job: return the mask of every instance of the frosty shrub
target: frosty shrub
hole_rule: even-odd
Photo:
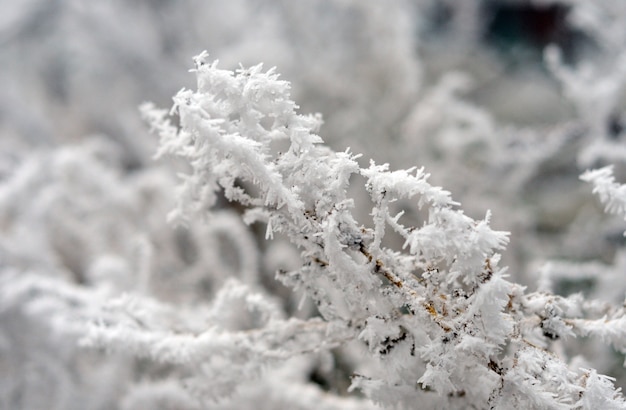
[[[77,0],[6,2],[0,23],[0,225],[0,410],[218,409],[521,408],[621,408],[626,379],[623,308],[626,291],[626,187],[626,3],[622,0],[463,0],[354,0],[106,1],[89,8]],[[144,115],[155,132],[151,134],[135,108],[143,98],[165,107],[175,90],[194,85],[185,69],[188,56],[205,47],[228,69],[243,65],[237,72],[221,70],[204,55],[197,58],[198,89],[181,91],[171,112],[144,105]],[[259,61],[278,67],[294,88],[261,66],[245,69]],[[294,100],[307,112],[322,112],[325,118],[299,115]]]
[[[109,301],[101,319],[92,322],[82,344],[138,357],[178,370],[163,380],[147,381],[126,398],[128,408],[145,408],[169,401],[171,406],[225,408],[370,408],[424,408],[459,409],[476,408],[597,409],[626,408],[625,400],[610,378],[597,373],[567,342],[582,337],[597,338],[626,353],[624,305],[586,298],[581,294],[555,295],[547,268],[537,292],[508,280],[507,269],[499,264],[509,234],[491,229],[489,211],[481,221],[466,216],[448,192],[430,184],[425,169],[391,170],[388,164],[360,165],[358,155],[330,150],[317,134],[322,118],[297,114],[297,106],[290,98],[290,85],[272,69],[265,71],[261,65],[230,71],[221,69],[204,54],[195,57],[197,90],[182,89],[175,97],[171,112],[146,104],[141,109],[160,139],[159,155],[184,158],[191,170],[182,177],[171,221],[191,225],[223,218],[215,210],[218,202],[236,210],[250,227],[265,226],[265,241],[291,242],[300,254],[290,270],[278,269],[275,278],[304,297],[300,305],[315,304],[302,314],[288,309],[254,280],[254,273],[224,280],[209,304],[168,304],[144,294],[127,295]],[[624,215],[624,189],[613,180],[609,169],[586,173],[582,178],[592,182],[609,211]],[[326,362],[321,368],[350,367],[352,374],[345,375],[347,391],[340,390],[341,381],[324,391],[309,381],[314,360]],[[371,212],[367,220],[357,220],[355,209],[354,185],[364,187]],[[409,210],[421,218],[418,224],[409,227],[405,214]]]

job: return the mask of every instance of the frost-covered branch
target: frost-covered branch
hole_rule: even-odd
[[[605,205],[605,212],[617,215],[626,219],[626,186],[615,182],[615,178],[613,174],[613,166],[608,166],[603,168],[585,172],[581,177],[582,180],[593,184],[593,193],[597,195],[602,203]]]
[[[581,327],[576,321],[590,319],[576,300],[543,293],[524,294],[524,288],[507,280],[506,269],[498,266],[501,251],[508,242],[508,234],[490,229],[490,212],[479,222],[465,215],[446,191],[430,184],[423,169],[390,171],[388,165],[360,166],[351,152],[335,152],[324,146],[318,134],[319,117],[296,114],[297,105],[290,100],[289,83],[279,80],[274,68],[264,72],[261,65],[233,72],[217,68],[217,62],[209,63],[206,53],[196,57],[197,91],[183,90],[176,95],[171,113],[179,117],[179,126],[174,126],[166,112],[145,104],[142,111],[162,140],[158,156],[173,155],[188,160],[192,173],[183,176],[178,208],[172,216],[187,221],[213,207],[220,192],[231,202],[243,205],[246,223],[265,222],[267,239],[283,234],[300,249],[301,266],[294,270],[277,272],[277,278],[291,288],[303,291],[316,305],[322,319],[295,321],[276,318],[253,330],[222,331],[212,327],[195,334],[178,335],[143,326],[121,327],[119,320],[92,328],[90,340],[98,346],[121,349],[157,360],[193,363],[209,373],[225,370],[218,358],[251,367],[311,351],[320,351],[349,343],[364,343],[373,360],[371,369],[353,374],[352,386],[382,405],[408,407],[417,400],[431,406],[448,408],[489,407],[566,408],[585,404],[585,394],[595,394],[587,383],[592,373],[567,368],[567,364],[549,351],[554,339],[598,333],[592,326]],[[372,206],[371,221],[359,222],[353,214],[355,199],[347,188],[362,177]],[[405,226],[404,213],[395,206],[409,200],[424,218],[420,226]],[[611,393],[606,400],[621,407],[624,402],[618,393]],[[234,383],[240,373],[232,368],[221,377]],[[206,388],[202,394],[218,398],[225,390]],[[390,235],[401,237],[405,245],[396,247]],[[315,337],[295,338],[289,335],[307,334],[313,328]],[[235,305],[224,304],[219,314],[226,314]]]

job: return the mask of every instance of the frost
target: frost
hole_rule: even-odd
[[[626,186],[616,183],[613,174],[613,166],[608,166],[600,169],[588,171],[581,175],[581,180],[594,184],[593,193],[597,194],[600,200],[605,206],[605,212],[618,215],[626,220]]]
[[[0,312],[0,408],[31,409],[206,409],[568,409],[625,408],[623,356],[626,352],[624,225],[626,197],[623,186],[626,130],[623,95],[626,78],[626,8],[621,0],[512,2],[471,0],[460,2],[354,0],[187,2],[126,3],[116,0],[85,8],[75,1],[31,0],[10,6],[0,19],[3,89],[0,104]],[[542,24],[519,24],[520,38],[510,38],[509,13]],[[212,50],[194,57],[191,76],[180,69],[181,61],[203,46]],[[147,102],[135,109],[141,98],[163,101],[184,83],[168,109]],[[303,115],[298,105],[324,114]]]
[[[583,390],[576,372],[564,371],[566,364],[544,350],[553,339],[595,334],[613,341],[621,336],[578,322],[587,320],[579,299],[539,293],[523,294],[523,289],[506,280],[498,252],[508,243],[508,234],[490,229],[491,212],[478,222],[465,215],[447,191],[430,184],[424,169],[390,171],[387,164],[360,168],[351,153],[336,153],[324,147],[309,118],[296,114],[286,82],[279,80],[274,70],[263,71],[261,65],[229,74],[201,55],[197,59],[198,91],[183,90],[178,93],[172,113],[180,115],[180,127],[175,135],[167,126],[168,120],[153,110],[144,113],[162,138],[163,153],[186,158],[193,167],[183,186],[182,197],[191,198],[179,211],[183,216],[194,210],[211,208],[218,192],[247,208],[248,221],[266,221],[268,239],[279,232],[300,248],[301,268],[277,274],[286,285],[303,291],[317,306],[323,320],[304,322],[283,319],[263,299],[238,296],[238,288],[226,287],[216,297],[209,320],[239,323],[229,316],[240,309],[258,311],[259,328],[241,333],[224,333],[213,326],[193,337],[105,327],[94,327],[87,341],[109,348],[123,348],[132,353],[181,364],[202,363],[202,374],[221,374],[221,383],[232,380],[231,387],[205,385],[203,394],[214,398],[226,393],[245,372],[257,376],[265,368],[294,355],[362,341],[379,367],[354,376],[351,383],[380,405],[406,407],[430,392],[437,393],[430,399],[434,407],[451,405],[453,398],[463,396],[465,405],[483,407],[490,403],[497,408],[513,403],[520,407],[565,408],[575,403]],[[355,205],[348,189],[352,175],[362,175],[372,206],[373,229],[361,225],[352,214]],[[416,209],[427,212],[428,217],[420,227],[405,226],[400,221],[404,212],[391,216],[391,203],[410,199]],[[388,228],[406,240],[398,250],[385,246]],[[289,140],[288,150],[273,153],[271,146],[276,137]],[[205,197],[193,195],[207,179],[215,183]],[[291,339],[311,326],[319,328],[313,337]],[[224,359],[228,360],[230,377],[225,374]]]

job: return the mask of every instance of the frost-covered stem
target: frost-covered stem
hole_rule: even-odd
[[[180,116],[180,128],[173,127],[162,112],[144,106],[145,115],[162,137],[160,154],[172,154],[189,160],[193,172],[184,178],[177,215],[187,218],[214,205],[217,191],[222,189],[226,198],[247,207],[244,217],[247,223],[266,222],[268,239],[280,232],[301,250],[302,266],[290,272],[279,272],[276,277],[291,288],[303,290],[314,301],[323,320],[296,321],[268,320],[255,329],[224,332],[210,328],[199,334],[181,336],[131,329],[135,353],[148,352],[153,359],[173,357],[178,361],[196,359],[201,363],[211,363],[211,357],[227,349],[227,358],[241,354],[261,363],[357,340],[363,342],[380,367],[369,375],[354,376],[351,385],[385,406],[408,406],[418,400],[443,408],[485,407],[504,408],[512,403],[517,407],[558,408],[581,401],[581,373],[567,370],[567,365],[549,352],[551,339],[595,332],[592,326],[581,327],[575,320],[592,318],[576,298],[564,298],[544,293],[525,294],[522,287],[506,281],[506,268],[498,267],[498,253],[508,242],[507,233],[490,229],[490,212],[479,222],[463,214],[448,192],[431,185],[423,169],[390,171],[387,164],[361,168],[350,152],[337,153],[323,146],[316,132],[320,124],[319,118],[299,115],[289,96],[289,84],[280,80],[273,69],[263,73],[261,66],[231,72],[219,69],[202,54],[196,58],[197,91],[183,90],[177,94],[172,112]],[[352,174],[364,176],[372,207],[371,229],[358,222],[353,215],[354,202],[348,191]],[[402,210],[392,211],[396,205],[410,200],[427,215],[421,226],[404,226]],[[94,329],[99,346],[125,346],[114,327]],[[405,241],[398,249],[385,246],[385,233],[389,228]],[[307,337],[292,339],[299,330]],[[180,357],[173,346],[184,346]],[[622,405],[621,396],[614,396],[613,402]],[[275,147],[288,143],[283,153]]]
[[[148,358],[160,362],[190,366],[201,365],[216,356],[223,356],[238,362],[252,360],[258,361],[284,359],[297,355],[315,352],[321,349],[331,349],[341,345],[354,337],[352,331],[341,330],[339,326],[320,321],[305,321],[292,319],[288,321],[260,329],[245,330],[234,332],[211,328],[197,334],[181,334],[153,331],[139,327],[119,326],[112,326],[101,323],[93,323],[90,327],[87,338],[82,342],[86,346],[104,348],[111,351],[119,351],[139,357]]]
[[[626,219],[626,186],[615,182],[612,165],[603,168],[586,172],[580,177],[583,181],[593,183],[593,193],[597,195],[602,203],[605,205],[605,212],[617,215]]]

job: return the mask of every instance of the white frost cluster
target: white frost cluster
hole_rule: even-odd
[[[619,343],[622,325],[602,326],[609,316],[599,317],[597,303],[585,302],[578,296],[564,297],[545,292],[525,293],[525,288],[508,281],[498,253],[508,242],[507,234],[489,228],[490,214],[478,221],[466,216],[446,191],[429,184],[425,170],[390,171],[387,165],[360,166],[355,155],[329,150],[318,135],[319,117],[298,115],[289,93],[289,83],[280,80],[274,70],[264,71],[261,65],[235,72],[220,69],[203,54],[196,58],[197,91],[183,89],[176,95],[171,113],[178,115],[179,125],[173,125],[166,112],[144,105],[144,114],[161,137],[160,155],[174,155],[188,160],[192,172],[183,177],[175,219],[189,220],[213,207],[219,194],[243,207],[243,219],[248,223],[266,223],[266,238],[285,237],[300,249],[300,267],[276,273],[279,280],[314,301],[320,318],[287,319],[260,294],[249,294],[231,281],[221,290],[206,314],[204,327],[182,325],[187,319],[152,324],[154,317],[142,318],[140,327],[115,317],[94,326],[85,341],[89,344],[128,351],[132,354],[187,367],[193,380],[192,390],[201,398],[219,399],[226,394],[236,394],[238,383],[245,387],[245,377],[257,377],[280,363],[302,354],[364,344],[370,364],[352,375],[350,390],[359,390],[382,407],[412,408],[416,402],[430,408],[595,408],[593,397],[601,390],[608,407],[625,408],[624,400],[607,379],[581,368],[569,367],[568,358],[560,353],[558,340],[583,335],[598,335],[624,352],[626,347]],[[362,180],[372,206],[371,221],[358,222],[353,215],[354,201],[347,187]],[[392,212],[394,202],[409,199],[424,218],[420,226],[404,226],[403,211]],[[241,307],[255,318],[254,322],[223,319]],[[620,322],[622,307],[606,308],[611,320]],[[387,245],[390,234],[403,239],[404,246]],[[136,322],[139,315],[134,308],[130,313]]]
[[[5,2],[0,25],[0,218],[0,410],[217,409],[599,409],[624,408],[626,333],[625,297],[626,141],[626,3],[622,0],[388,0],[106,1],[88,8],[79,0]],[[196,88],[182,67],[191,54],[205,47],[221,59],[219,66],[203,53],[195,59]],[[158,101],[141,108],[153,134],[135,111],[139,100]],[[183,83],[171,110],[158,110]],[[273,70],[254,63],[277,66],[293,87]]]
[[[615,178],[613,175],[613,167],[609,166],[603,168],[585,172],[581,177],[582,180],[594,184],[593,193],[597,194],[602,203],[605,205],[605,212],[617,215],[626,219],[626,186],[615,182]]]

